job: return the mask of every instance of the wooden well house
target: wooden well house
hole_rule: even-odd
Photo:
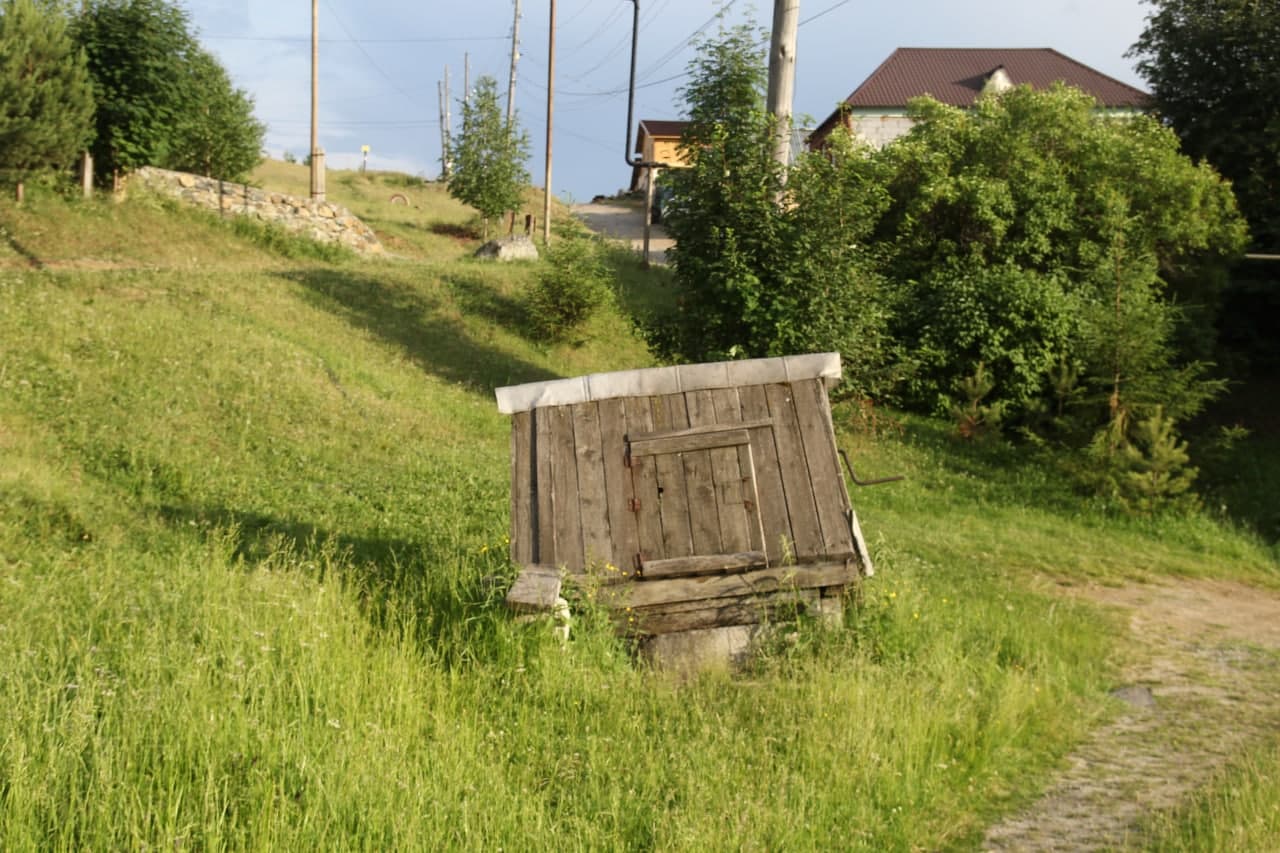
[[[839,465],[827,391],[842,375],[839,354],[829,353],[625,371],[500,388],[496,392],[499,410],[511,416],[511,557],[523,569],[507,600],[518,611],[550,610],[564,581],[588,586],[611,609],[621,630],[640,637],[759,622],[780,611],[835,609],[845,588],[872,569]]]

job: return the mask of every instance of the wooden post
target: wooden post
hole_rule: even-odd
[[[90,198],[93,194],[93,159],[91,153],[86,150],[82,155],[81,173],[82,183],[82,192],[84,198]]]
[[[15,193],[16,205],[23,205],[25,195],[24,188],[24,182],[20,180],[16,183]]]
[[[650,247],[652,216],[652,211],[655,195],[655,180],[657,171],[653,166],[649,166],[645,168],[647,173],[646,182],[646,195],[644,217],[643,242],[643,265],[647,269],[650,263]]]
[[[318,145],[318,0],[312,0],[311,78],[311,104],[310,137],[311,162],[310,189],[312,201],[323,202],[325,193],[323,169],[324,169],[323,154]]]
[[[549,245],[550,239],[552,179],[552,153],[555,51],[555,28],[556,0],[550,0],[548,71],[546,127],[546,141],[543,232],[544,245]]]
[[[517,61],[519,57],[518,44],[518,38],[520,15],[520,0],[514,0],[514,17],[512,33],[512,42],[510,64],[510,73],[507,97],[507,108],[506,117],[507,127],[511,129],[514,116],[514,103],[517,74]]]
[[[774,0],[774,11],[769,62],[767,100],[767,110],[775,119],[774,159],[784,172],[789,164],[791,133],[791,118],[793,99],[799,7],[799,0]]]
[[[311,198],[317,202],[324,202],[326,194],[326,175],[325,152],[321,147],[313,150],[312,159],[311,184]]]

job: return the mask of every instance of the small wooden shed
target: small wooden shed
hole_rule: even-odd
[[[507,600],[518,611],[552,608],[563,580],[592,588],[611,609],[621,630],[640,637],[762,621],[774,612],[834,605],[847,586],[873,570],[839,466],[827,391],[842,375],[839,354],[829,353],[636,370],[499,388],[496,393],[499,410],[511,416],[511,557],[523,569]]]

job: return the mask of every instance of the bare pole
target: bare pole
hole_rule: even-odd
[[[443,87],[444,103],[444,127],[446,135],[451,137],[451,106],[450,102],[451,96],[449,67],[445,64],[444,71]]]
[[[469,52],[464,52],[464,104],[469,105],[471,89],[470,80],[470,69]]]
[[[441,175],[443,180],[447,180],[450,176],[449,161],[449,140],[445,120],[445,96],[442,82],[438,80],[437,85],[439,108],[442,154],[441,152]]]
[[[318,145],[318,14],[318,0],[312,0],[311,9],[312,22],[311,35],[311,104],[310,127],[310,192],[312,200],[319,202],[324,200],[324,161]]]
[[[789,161],[791,138],[791,125],[799,12],[799,0],[774,0],[774,10],[769,59],[767,101],[767,110],[775,119],[774,159],[785,173]]]
[[[517,62],[519,55],[518,40],[521,0],[514,0],[514,16],[512,32],[512,40],[509,83],[507,97],[507,107],[506,120],[508,128],[513,127],[516,82],[517,78]]]
[[[552,152],[555,50],[555,30],[556,0],[550,0],[547,100],[546,125],[546,144],[543,229],[544,244],[549,244],[550,240],[552,182]]]

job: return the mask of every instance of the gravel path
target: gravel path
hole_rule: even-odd
[[[1168,809],[1182,802],[1228,760],[1280,725],[1280,596],[1234,583],[1209,581],[1174,581],[1146,586],[1068,590],[1072,594],[1126,611],[1138,651],[1124,672],[1124,686],[1114,693],[1126,706],[1116,720],[1094,732],[1070,757],[1064,770],[1036,803],[989,829],[982,849],[997,851],[1087,851],[1141,847],[1140,821],[1153,812]]]
[[[592,203],[572,205],[571,213],[580,219],[593,231],[629,244],[637,252],[643,251],[643,237],[644,219],[642,206],[618,204]],[[660,225],[654,223],[651,227],[651,263],[666,263],[665,252],[675,244]]]

